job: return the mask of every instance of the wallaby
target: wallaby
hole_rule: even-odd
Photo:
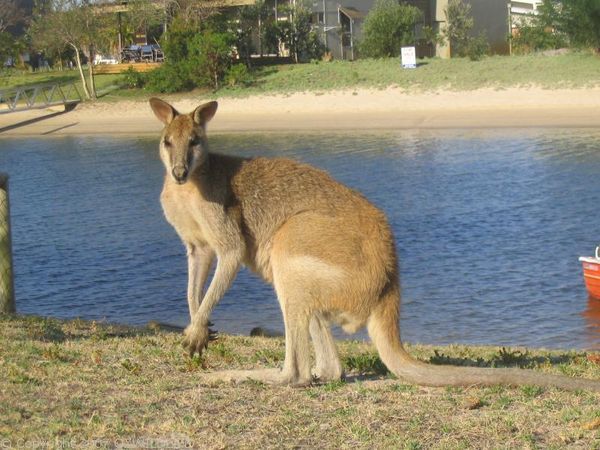
[[[190,114],[179,114],[170,104],[153,97],[150,104],[155,114],[165,125],[160,142],[160,155],[166,169],[161,201],[165,216],[178,233],[187,249],[189,276],[187,293],[191,322],[185,330],[184,345],[191,355],[202,352],[211,338],[209,319],[211,311],[231,284],[240,266],[244,264],[274,286],[283,315],[285,327],[285,358],[283,369],[215,372],[209,379],[240,380],[248,378],[270,383],[305,386],[313,381],[313,375],[323,382],[342,378],[342,367],[330,329],[330,322],[339,323],[346,332],[355,332],[365,326],[385,365],[399,378],[417,384],[432,386],[496,385],[494,384],[553,386],[571,390],[584,389],[600,392],[600,381],[545,374],[529,370],[434,366],[413,359],[401,345],[399,327],[400,289],[396,250],[391,229],[384,214],[359,193],[336,181],[324,171],[289,159],[245,158],[220,155],[209,151],[205,127],[217,111],[217,102],[202,104]],[[204,296],[203,289],[215,256],[217,260],[215,273]],[[311,371],[309,344],[311,337],[315,353],[315,370]]]

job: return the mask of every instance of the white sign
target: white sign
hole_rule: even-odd
[[[401,47],[401,63],[403,68],[417,68],[416,59],[416,54],[415,47]]]

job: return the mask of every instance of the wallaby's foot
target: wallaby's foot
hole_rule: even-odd
[[[317,382],[321,383],[325,383],[333,381],[339,381],[344,379],[344,374],[343,369],[339,366],[333,366],[335,367],[320,368],[316,368],[312,371]]]
[[[195,353],[202,354],[203,350],[207,348],[209,342],[217,339],[216,332],[208,328],[210,322],[206,322],[205,324],[200,325],[193,323],[188,326],[184,331],[183,347],[188,351],[190,357],[193,357]]]
[[[239,383],[251,380],[260,382],[271,385],[277,385],[297,387],[302,387],[312,384],[312,379],[303,380],[287,376],[279,369],[259,369],[257,370],[228,370],[201,374],[200,379],[202,384],[210,384],[219,382],[234,383]]]

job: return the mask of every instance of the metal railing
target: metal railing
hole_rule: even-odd
[[[0,313],[15,313],[14,284],[12,258],[11,229],[10,224],[10,211],[8,181],[8,175],[0,173]]]
[[[67,83],[50,83],[0,89],[0,114],[59,105],[65,105],[65,107],[81,102],[82,98],[74,82]]]

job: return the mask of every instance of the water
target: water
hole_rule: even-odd
[[[587,299],[577,257],[590,254],[599,242],[598,209],[600,202],[600,130],[544,130],[456,131],[222,136],[212,137],[213,149],[224,153],[292,157],[326,168],[339,180],[360,190],[387,213],[394,228],[400,254],[403,289],[402,337],[410,342],[521,345],[556,348],[600,348],[600,303]],[[151,319],[183,325],[187,323],[185,249],[163,217],[158,200],[164,171],[157,155],[157,139],[69,137],[46,139],[0,139],[0,170],[10,172],[17,303],[19,312],[69,318],[104,319],[110,322],[142,324]],[[247,334],[254,325],[282,330],[280,312],[272,289],[244,269],[212,315],[219,331]]]

